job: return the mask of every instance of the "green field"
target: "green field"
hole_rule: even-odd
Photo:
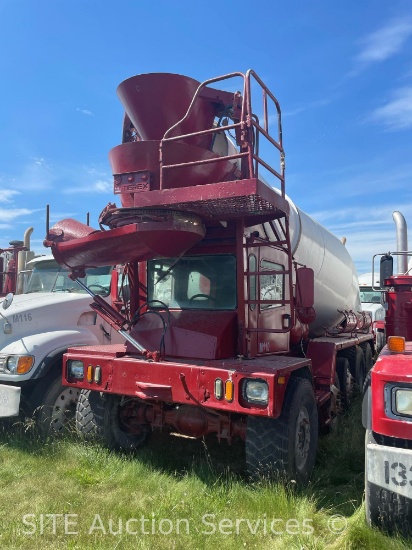
[[[75,436],[41,443],[30,424],[2,425],[0,436],[0,548],[54,549],[58,548],[89,549],[172,549],[231,548],[282,549],[391,549],[410,548],[411,544],[397,537],[389,537],[367,526],[364,519],[363,492],[363,430],[360,424],[360,405],[358,401],[351,414],[341,420],[336,432],[320,439],[317,465],[311,483],[304,491],[271,482],[250,483],[244,476],[244,458],[242,444],[218,444],[214,439],[202,441],[155,433],[146,447],[136,455],[126,455],[109,452],[96,445],[79,442]]]

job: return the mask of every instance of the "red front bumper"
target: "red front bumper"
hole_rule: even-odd
[[[226,412],[276,417],[280,414],[285,390],[290,373],[295,369],[310,366],[310,360],[290,357],[276,356],[251,360],[221,360],[201,361],[197,360],[184,362],[172,361],[151,362],[143,360],[140,356],[126,355],[124,346],[100,346],[75,348],[69,350],[64,357],[63,381],[67,385],[85,389],[135,397],[147,401],[195,405]],[[244,394],[245,383],[246,379],[258,379],[267,381],[269,392],[268,405],[250,404]],[[228,380],[234,384],[233,400],[227,400],[224,395],[220,400],[215,396],[215,384],[217,379],[222,380],[224,387]],[[83,361],[85,376],[80,380],[69,376],[67,362],[72,360]],[[100,380],[96,383],[94,374],[100,366]],[[87,380],[87,370],[94,375]]]

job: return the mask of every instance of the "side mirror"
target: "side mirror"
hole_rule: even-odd
[[[296,303],[297,307],[312,308],[314,304],[314,271],[310,268],[305,267],[301,267],[296,270]]]
[[[393,256],[389,255],[385,255],[381,257],[380,264],[380,287],[384,289],[384,280],[389,277],[393,276]]]
[[[13,293],[8,293],[5,297],[2,303],[2,308],[5,310],[9,308],[13,301],[14,296]]]

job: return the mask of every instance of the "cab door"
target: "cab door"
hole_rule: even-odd
[[[263,244],[248,248],[248,269],[250,273],[255,272],[255,275],[249,275],[249,305],[248,322],[250,333],[250,350],[252,355],[262,355],[289,351],[289,332],[291,320],[291,308],[289,298],[289,289],[287,268],[287,255],[278,248]],[[254,298],[256,302],[252,303]]]

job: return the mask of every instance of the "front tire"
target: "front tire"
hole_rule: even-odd
[[[281,414],[277,419],[253,416],[249,416],[247,420],[246,443],[246,461],[249,474],[253,477],[281,476],[290,481],[294,480],[301,485],[307,484],[315,464],[318,438],[318,415],[316,401],[311,383],[306,379],[291,377],[288,382]]]
[[[120,396],[109,394],[101,394],[97,391],[81,390],[76,411],[76,428],[79,434],[86,439],[90,440],[94,440],[111,449],[115,450],[132,451],[136,450],[144,444],[150,434],[150,426],[146,423],[135,425],[132,432],[126,423],[124,415],[125,409],[131,400]]]
[[[70,430],[70,427],[74,420],[77,401],[79,394],[79,390],[75,388],[62,385],[62,373],[60,371],[50,379],[50,374],[42,378],[29,400],[29,404],[34,412],[34,417],[41,434],[45,436],[59,436]]]

